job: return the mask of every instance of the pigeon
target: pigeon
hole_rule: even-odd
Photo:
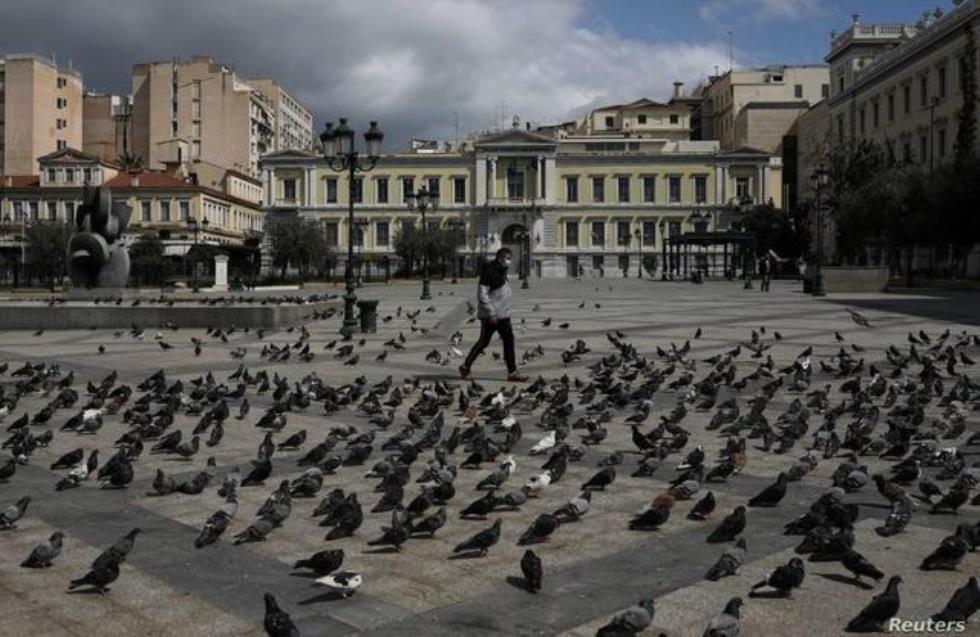
[[[940,545],[924,559],[920,566],[920,570],[954,570],[969,550],[969,545],[963,538],[969,530],[969,525],[960,524],[956,533],[943,539]]]
[[[0,511],[0,530],[12,529],[16,527],[16,522],[22,518],[26,511],[31,500],[31,496],[24,496],[15,503],[8,506]]]
[[[787,490],[788,475],[784,472],[780,472],[776,482],[767,487],[748,501],[748,506],[753,507],[774,507],[785,497]]]
[[[669,518],[671,510],[675,502],[674,498],[668,494],[657,498],[651,506],[642,512],[634,516],[629,523],[629,529],[634,530],[655,530],[666,522]]]
[[[582,491],[573,498],[565,505],[554,512],[554,514],[559,520],[562,523],[578,520],[589,512],[592,494],[592,491]]]
[[[547,513],[543,513],[538,516],[521,536],[518,541],[518,545],[524,545],[542,542],[561,525],[557,516]]]
[[[405,524],[399,524],[389,527],[382,527],[382,535],[380,538],[373,540],[367,542],[368,546],[393,546],[396,550],[400,550],[401,545],[405,543],[410,536],[410,532],[409,527]]]
[[[78,448],[61,456],[61,457],[49,466],[51,470],[69,469],[81,462],[84,457],[84,449]]]
[[[308,558],[297,560],[294,565],[294,569],[308,568],[312,570],[316,575],[321,576],[326,575],[335,571],[342,565],[345,557],[344,549],[327,549],[315,553]]]
[[[541,559],[531,550],[527,549],[522,558],[520,564],[522,573],[525,579],[527,590],[532,593],[535,593],[541,589],[543,572]]]
[[[338,571],[331,574],[316,579],[315,583],[322,586],[325,586],[338,593],[345,598],[353,594],[362,585],[362,576],[356,572],[348,571]]]
[[[844,567],[854,575],[856,581],[859,581],[862,576],[870,577],[879,582],[885,575],[859,553],[851,549],[842,556],[841,562]]]
[[[653,597],[641,599],[636,605],[618,613],[605,625],[598,629],[595,637],[612,637],[637,635],[646,629],[652,622],[655,611]]]
[[[608,466],[603,468],[595,474],[581,486],[582,491],[595,489],[600,490],[605,490],[605,487],[613,483],[616,477],[615,467]]]
[[[282,610],[279,606],[276,599],[272,593],[264,593],[265,609],[265,614],[263,624],[268,637],[300,637],[300,633],[288,613]]]
[[[735,575],[740,567],[744,562],[747,550],[746,545],[746,540],[740,536],[736,542],[735,546],[726,549],[706,574],[706,579],[710,581],[716,581],[724,577]]]
[[[83,586],[91,586],[101,594],[103,594],[109,591],[108,585],[112,583],[118,578],[120,571],[120,566],[119,561],[112,559],[108,559],[104,563],[93,566],[91,570],[85,576],[70,581],[68,591]]]
[[[454,547],[453,554],[476,551],[481,557],[486,555],[489,548],[499,541],[502,521],[499,517],[491,527],[487,528],[472,536],[468,539]]]
[[[61,552],[62,544],[64,533],[60,531],[56,531],[50,536],[48,540],[36,546],[26,560],[21,563],[21,566],[27,568],[46,568],[51,566],[52,562]]]
[[[93,562],[92,569],[95,570],[110,562],[114,562],[118,564],[123,562],[134,547],[136,536],[143,531],[137,527],[131,530],[111,546],[102,552]]]
[[[883,632],[886,622],[897,614],[900,608],[900,599],[897,585],[903,580],[900,576],[895,575],[890,578],[886,588],[881,594],[874,596],[870,602],[863,608],[857,616],[848,623],[845,630],[852,633]]]
[[[933,621],[955,622],[960,621],[965,622],[980,609],[980,585],[976,576],[971,576],[963,586],[955,591],[942,611],[932,616]]]
[[[266,517],[260,517],[244,530],[234,536],[235,540],[234,544],[237,545],[249,542],[264,541],[267,535],[276,527],[276,523],[270,518]]]
[[[697,502],[689,513],[687,518],[693,520],[704,520],[714,511],[716,504],[715,499],[712,492],[709,492]]]
[[[702,637],[739,637],[741,628],[740,619],[740,610],[743,603],[741,597],[733,597],[727,603],[724,609],[711,620]]]
[[[800,558],[794,557],[786,564],[778,567],[768,574],[765,578],[752,586],[750,596],[755,595],[757,590],[768,587],[783,596],[790,596],[794,588],[799,588],[804,580],[805,574],[803,563]]]
[[[707,543],[716,543],[731,542],[745,529],[746,523],[745,507],[740,505],[730,514],[723,519],[707,538]]]

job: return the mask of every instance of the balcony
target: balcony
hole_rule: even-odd
[[[502,208],[513,208],[517,209],[530,207],[535,205],[539,206],[543,205],[545,201],[543,197],[519,196],[521,197],[487,197],[487,206]]]

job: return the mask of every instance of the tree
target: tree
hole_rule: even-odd
[[[782,258],[794,259],[805,253],[809,244],[809,237],[805,213],[791,215],[769,203],[754,206],[741,213],[741,225],[744,231],[752,235],[757,252],[764,253],[772,250]]]
[[[966,36],[966,45],[960,60],[960,85],[963,96],[963,104],[957,116],[958,120],[958,129],[955,147],[955,163],[958,168],[962,168],[969,164],[974,152],[976,141],[977,115],[977,79],[976,74],[977,68],[977,48],[973,31],[973,24],[969,23],[965,28]]]
[[[66,271],[66,255],[70,230],[69,226],[64,221],[49,221],[39,220],[27,225],[25,238],[28,261],[45,274],[52,291],[56,282],[62,278]]]
[[[301,280],[305,280],[311,269],[321,270],[332,253],[326,243],[322,227],[315,221],[303,220],[295,213],[284,213],[272,222],[268,228],[272,245],[272,264],[280,269],[281,278],[285,278],[288,268],[295,268],[299,273]]]
[[[412,225],[404,225],[395,237],[393,248],[402,261],[406,274],[410,275],[423,265],[423,253],[428,255],[430,270],[437,265],[451,259],[455,256],[459,242],[459,234],[453,227],[429,227],[424,236],[421,230]]]
[[[836,244],[842,260],[851,262],[861,254],[868,240],[876,235],[878,226],[875,220],[879,218],[880,209],[875,206],[872,192],[883,184],[872,184],[873,180],[885,170],[887,163],[885,155],[878,143],[867,140],[851,141],[834,145],[827,155],[827,167],[829,186],[822,204],[832,212],[836,233]]]
[[[156,235],[148,234],[141,234],[129,248],[131,276],[137,284],[163,285],[173,274],[173,262],[165,254],[163,243]]]

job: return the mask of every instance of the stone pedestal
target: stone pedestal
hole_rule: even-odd
[[[215,279],[213,289],[217,291],[228,291],[228,264],[229,256],[222,254],[214,256],[215,268]]]

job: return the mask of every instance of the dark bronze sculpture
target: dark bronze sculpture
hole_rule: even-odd
[[[121,288],[127,284],[130,262],[127,249],[120,240],[128,225],[131,213],[130,205],[125,201],[114,201],[108,188],[102,186],[86,190],[83,203],[77,209],[75,215],[75,230],[69,241],[67,258],[69,275],[75,287],[92,288]]]

